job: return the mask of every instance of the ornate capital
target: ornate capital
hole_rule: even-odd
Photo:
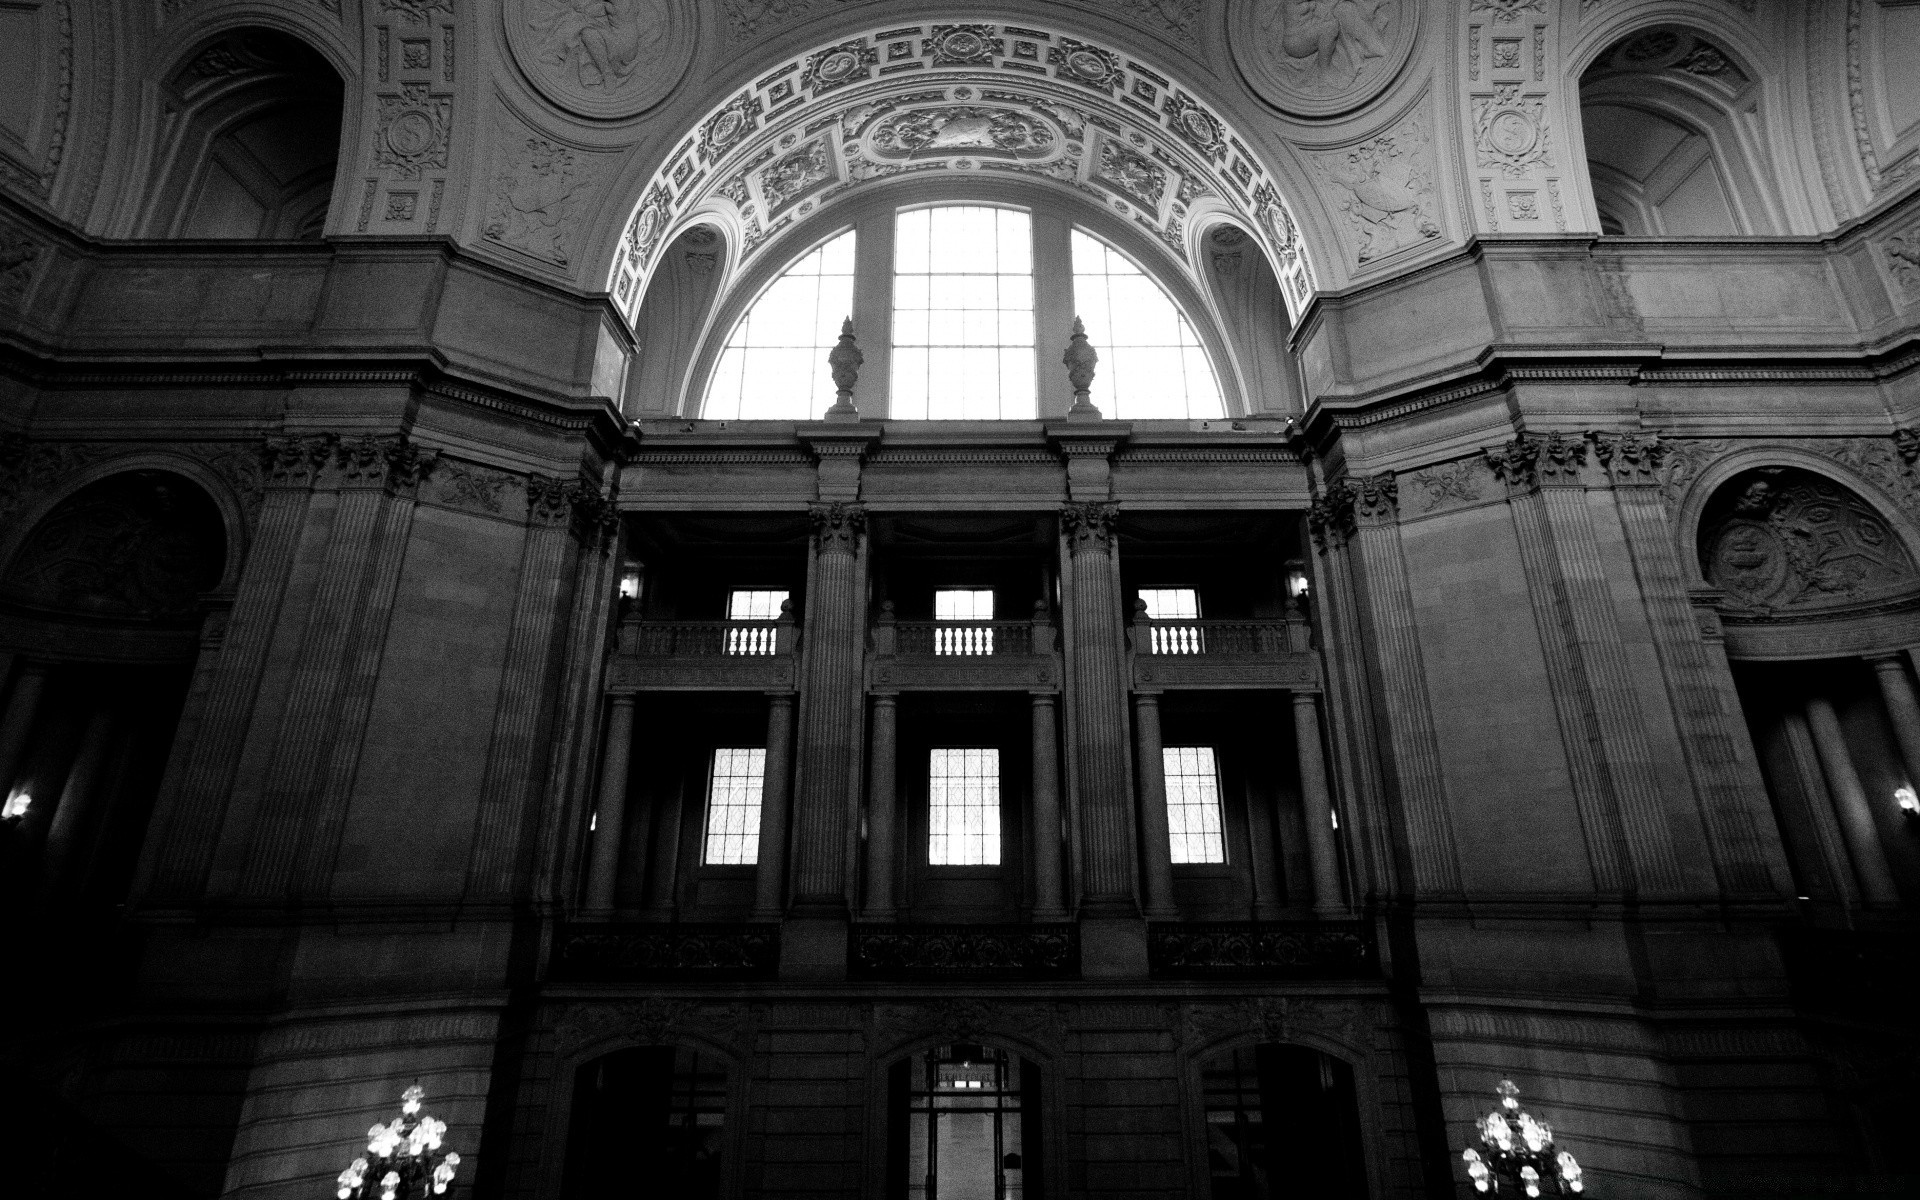
[[[818,553],[837,552],[851,554],[856,551],[866,530],[866,507],[855,502],[815,502],[809,506],[809,517]]]
[[[429,477],[439,463],[441,452],[437,449],[422,449],[402,435],[387,447],[388,481],[397,491],[411,492]]]
[[[568,485],[559,479],[536,473],[528,474],[525,484],[529,522],[541,525],[559,525],[569,520],[571,509]]]
[[[1354,512],[1358,522],[1368,524],[1390,523],[1397,518],[1397,484],[1395,475],[1391,470],[1375,475],[1361,478],[1353,482]]]
[[[336,448],[336,456],[345,481],[350,484],[362,486],[384,486],[390,469],[390,455],[396,448],[399,440],[397,436],[366,435],[339,440]]]
[[[1594,445],[1595,454],[1611,480],[1617,485],[1634,484],[1649,485],[1657,483],[1658,468],[1664,459],[1667,448],[1655,434],[1621,434],[1593,431],[1589,435]]]
[[[1552,433],[1540,444],[1541,452],[1539,472],[1543,482],[1577,483],[1587,462],[1587,442],[1577,436],[1571,438],[1559,433]]]
[[[1541,450],[1539,442],[1522,434],[1502,446],[1486,448],[1484,452],[1487,462],[1494,475],[1511,488],[1522,490],[1530,488],[1537,482],[1537,468]]]
[[[1310,532],[1317,547],[1323,553],[1343,545],[1355,530],[1354,490],[1343,477],[1329,484],[1323,493],[1314,498],[1308,511],[1308,521]]]
[[[264,480],[269,486],[306,487],[313,483],[319,469],[332,455],[336,439],[332,434],[273,436],[265,437],[261,450]]]
[[[1108,553],[1114,537],[1114,525],[1118,516],[1118,505],[1111,502],[1066,503],[1061,510],[1062,529],[1067,536],[1072,553]]]
[[[591,481],[583,476],[565,489],[566,498],[571,508],[571,528],[574,535],[583,547],[597,547],[604,551],[611,546],[619,526],[618,510],[610,497],[603,495]]]

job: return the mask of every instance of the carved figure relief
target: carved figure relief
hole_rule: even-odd
[[[1382,92],[1404,64],[1412,46],[1413,27],[1417,21],[1416,0],[1241,0],[1230,13],[1230,43],[1237,64],[1257,93],[1277,107],[1302,117],[1332,116],[1358,106]]]
[[[1886,239],[1880,246],[1883,265],[1896,290],[1896,298],[1912,299],[1920,296],[1920,229],[1911,229]],[[0,251],[0,276],[4,273],[7,260]]]
[[[1700,548],[1702,572],[1734,601],[1765,616],[1777,611],[1845,605],[1911,589],[1916,582],[1913,562],[1892,530],[1866,501],[1840,485],[1805,471],[1776,467],[1743,473],[1727,483],[1715,496],[1701,525]]]
[[[572,149],[541,138],[527,138],[499,173],[482,234],[490,240],[560,266],[569,264],[569,241],[573,195],[580,185],[576,157]]]
[[[405,83],[398,93],[379,96],[374,158],[375,164],[390,168],[397,178],[418,179],[424,169],[445,169],[448,159],[451,97],[431,95],[426,83]]]
[[[1357,265],[1365,265],[1440,236],[1432,173],[1428,158],[1428,136],[1418,117],[1410,117],[1391,130],[1343,151],[1315,155],[1314,162],[1321,177],[1335,190],[1335,207],[1346,215]]]
[[[913,110],[883,120],[874,130],[870,143],[878,156],[900,158],[960,152],[1016,158],[1037,158],[1050,153],[1059,139],[1045,121],[1014,109],[957,105]]]
[[[612,118],[632,116],[653,107],[680,81],[692,57],[697,20],[684,0],[510,0],[502,9],[515,59],[538,88],[562,106],[585,116]]]

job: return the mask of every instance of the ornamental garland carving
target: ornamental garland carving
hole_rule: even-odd
[[[494,192],[482,230],[486,239],[563,268],[571,264],[569,244],[573,232],[575,195],[585,187],[580,160],[573,149],[544,138],[528,137],[518,145],[496,175]]]
[[[502,7],[510,47],[519,66],[538,89],[562,107],[583,116],[616,119],[639,115],[663,100],[681,80],[691,62],[698,20],[690,0],[603,0],[587,4],[578,0],[510,0]]]
[[[1241,73],[1259,97],[1289,114],[1310,118],[1336,116],[1372,100],[1387,88],[1408,60],[1418,19],[1418,0],[1238,0],[1229,11],[1229,45]]]
[[[417,180],[425,169],[443,169],[447,166],[451,126],[450,119],[451,97],[431,95],[427,83],[403,83],[398,92],[377,96],[378,111],[373,160],[376,165],[389,168],[396,178]]]
[[[1475,145],[1480,167],[1496,168],[1509,178],[1525,175],[1533,166],[1553,167],[1549,134],[1546,123],[1544,94],[1522,93],[1520,84],[1499,84],[1493,92],[1476,94],[1473,99]]]
[[[1191,268],[1187,231],[1217,215],[1257,234],[1296,313],[1316,287],[1286,201],[1250,148],[1217,112],[1164,76],[1110,47],[1025,24],[979,23],[888,26],[794,56],[707,113],[636,198],[604,283],[631,322],[665,246],[685,228],[725,213],[741,244],[719,260],[731,276],[752,268],[756,254],[798,219],[842,200],[872,181],[936,171],[1015,172],[1122,209]],[[729,3],[729,15],[755,28],[807,8],[795,0],[789,7]],[[1152,8],[1184,21],[1198,6],[1161,1]]]
[[[1430,136],[1420,116],[1408,116],[1389,131],[1343,150],[1315,154],[1312,160],[1321,179],[1328,185],[1336,209],[1345,215],[1356,265],[1364,266],[1441,236],[1430,153]]]
[[[1769,616],[1775,611],[1833,607],[1911,591],[1915,567],[1897,537],[1869,503],[1842,486],[1803,470],[1776,468],[1747,472],[1729,483],[1730,505],[1715,497],[1722,510],[1705,525],[1700,536],[1701,565],[1706,578],[1723,589],[1734,602]]]

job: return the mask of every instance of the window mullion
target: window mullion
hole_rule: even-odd
[[[864,358],[855,392],[855,404],[863,418],[876,419],[891,415],[891,374],[894,236],[894,214],[889,210],[857,220],[852,318],[855,334]]]
[[[1060,357],[1069,341],[1074,314],[1073,273],[1069,223],[1057,216],[1037,211],[1032,216],[1033,256],[1035,276],[1036,382],[1036,408],[1042,420],[1064,418],[1073,400]]]

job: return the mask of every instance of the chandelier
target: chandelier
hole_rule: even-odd
[[[1502,1080],[1496,1090],[1501,1097],[1500,1106],[1476,1122],[1484,1152],[1468,1147],[1461,1155],[1476,1190],[1481,1193],[1500,1193],[1503,1182],[1519,1189],[1528,1197],[1540,1197],[1543,1182],[1552,1179],[1561,1194],[1584,1192],[1581,1168],[1569,1152],[1554,1151],[1552,1127],[1519,1109],[1518,1088],[1511,1080]]]
[[[367,1156],[357,1158],[337,1177],[338,1200],[371,1200],[377,1194],[379,1200],[418,1200],[423,1197],[446,1193],[461,1159],[458,1153],[449,1151],[435,1161],[433,1153],[441,1148],[447,1124],[422,1112],[423,1089],[414,1084],[403,1093],[401,1115],[388,1124],[376,1124],[368,1130]]]

